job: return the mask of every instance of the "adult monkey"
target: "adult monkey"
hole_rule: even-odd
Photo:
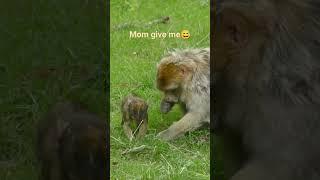
[[[217,17],[217,23],[214,34],[214,74],[216,81],[214,85],[215,103],[215,114],[219,125],[215,130],[218,136],[216,140],[222,142],[223,148],[226,178],[234,180],[299,180],[304,179],[313,180],[320,179],[320,75],[320,15],[319,2],[315,0],[300,1],[296,0],[225,0],[218,6]]]
[[[198,49],[191,49],[177,50],[170,52],[164,57],[162,58],[157,67],[157,74],[156,83],[159,90],[163,92],[163,96],[160,108],[161,112],[166,113],[170,111],[174,104],[180,104],[185,114],[180,120],[174,123],[167,129],[159,133],[158,137],[164,140],[173,140],[183,135],[187,132],[195,130],[209,123],[210,123],[210,65],[210,53],[209,48],[202,48]]]

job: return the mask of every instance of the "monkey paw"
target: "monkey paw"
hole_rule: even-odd
[[[165,130],[161,132],[157,135],[157,137],[163,140],[168,141],[175,139],[176,137],[171,131],[167,129],[168,130]]]

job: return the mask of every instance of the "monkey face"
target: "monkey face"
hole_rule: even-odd
[[[179,102],[180,92],[178,88],[177,89],[169,90],[164,93],[164,98],[162,99],[166,102],[173,103],[177,103]]]
[[[162,113],[167,113],[171,110],[175,103],[169,102],[162,100],[161,102],[160,109]]]
[[[160,109],[162,113],[168,113],[172,108],[175,104],[179,102],[180,95],[181,93],[178,87],[177,89],[165,91],[164,94],[164,96],[161,102]]]
[[[178,104],[181,93],[181,83],[182,85],[185,79],[186,79],[188,70],[187,70],[186,66],[182,65],[177,65],[173,63],[163,63],[158,66],[157,79],[157,88],[164,93],[164,96],[161,102],[160,109],[162,113],[168,113],[177,102]],[[161,60],[162,62],[173,61],[172,57],[166,57]]]
[[[215,117],[213,122],[215,131],[220,130],[226,126],[235,126],[235,120],[230,121],[228,118],[233,117],[243,117],[245,111],[240,108],[245,107],[236,105],[244,102],[233,97],[236,94],[241,94],[242,98],[247,100],[248,93],[249,91],[247,86],[253,84],[252,86],[260,86],[257,80],[258,78],[256,71],[259,71],[259,74],[263,74],[263,71],[267,69],[264,65],[267,59],[266,55],[270,55],[272,53],[266,53],[266,48],[272,40],[270,41],[272,34],[273,24],[269,17],[264,17],[264,15],[270,13],[255,12],[255,10],[248,11],[251,7],[241,6],[234,1],[234,3],[222,3],[220,8],[217,12],[217,24],[214,29],[214,36],[215,38],[213,46],[215,51],[214,54],[214,67],[213,69],[214,77],[215,110]],[[264,12],[267,8],[269,2],[265,1],[266,8],[261,8]],[[260,76],[265,76],[266,74]]]
[[[128,138],[131,139],[133,138],[132,134],[132,130],[134,130],[139,126],[141,125],[140,130],[142,126],[144,130],[141,130],[145,132],[146,132],[147,128],[148,118],[148,105],[146,101],[136,96],[131,95],[127,95],[122,101],[121,109],[122,113],[122,120],[121,125],[123,125],[124,131]]]
[[[146,122],[148,114],[147,112],[148,110],[148,105],[144,102],[142,101],[140,102],[141,101],[130,104],[129,108],[130,118],[136,120],[138,124],[139,123],[141,122],[139,121],[145,120]]]
[[[147,132],[148,126],[148,105],[146,101],[136,96],[130,95],[128,95],[123,99],[121,107],[122,113],[122,121],[121,123],[125,134],[130,140],[130,141],[135,137],[140,138],[144,136]],[[136,135],[135,133],[138,129],[138,133]]]
[[[266,39],[268,41],[272,26],[270,22],[266,21],[266,17],[257,17],[254,13],[245,11],[243,12],[239,11],[238,6],[234,7],[231,3],[229,4],[224,4],[219,11],[217,15],[218,23],[215,27],[214,32],[215,36],[214,47],[215,51],[214,62],[214,72],[220,75],[221,73],[228,74],[230,76],[239,76],[236,71],[240,71],[244,73],[244,71],[248,70],[251,63],[255,63],[257,61],[261,61],[261,56],[265,53],[261,51],[265,45]]]

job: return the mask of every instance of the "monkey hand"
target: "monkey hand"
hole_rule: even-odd
[[[130,142],[131,141],[134,139],[134,136],[130,136],[128,137]]]
[[[131,122],[127,121],[123,124],[123,129],[125,134],[128,138],[131,142],[132,141],[134,137],[131,129],[129,125],[129,123]]]
[[[168,130],[165,130],[161,132],[157,135],[157,138],[167,141],[169,141],[175,139],[176,137],[174,133],[170,132],[170,129],[166,129]]]
[[[159,138],[167,141],[173,140],[182,136],[187,132],[190,131],[192,131],[199,128],[203,125],[204,121],[201,120],[202,115],[196,112],[190,112],[188,113],[178,121],[173,123],[168,129],[161,132],[156,136],[159,137]]]

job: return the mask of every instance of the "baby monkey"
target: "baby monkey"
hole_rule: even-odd
[[[148,104],[142,99],[138,97],[132,95],[128,95],[123,99],[121,107],[122,113],[122,120],[121,124],[127,137],[128,137],[131,141],[134,137],[136,133],[137,138],[141,138],[142,137],[146,134],[147,130],[148,122]]]
[[[37,146],[39,159],[41,164],[41,173],[40,180],[102,180],[107,178],[106,170],[108,167],[107,134],[108,134],[106,121],[103,120],[95,114],[89,112],[79,104],[68,102],[60,102],[62,103],[57,103],[39,123],[38,128]]]

